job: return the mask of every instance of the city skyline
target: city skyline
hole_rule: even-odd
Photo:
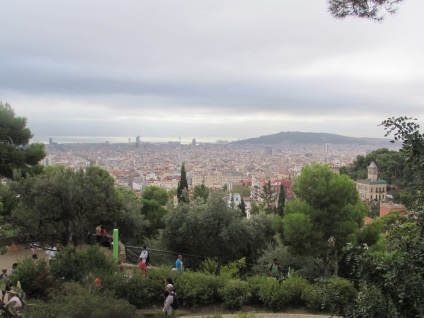
[[[334,133],[345,136],[384,138],[384,128],[377,126],[387,117],[405,115],[424,120],[424,42],[419,40],[424,23],[420,16],[424,3],[419,0],[409,0],[401,4],[397,15],[389,16],[381,23],[355,18],[336,20],[327,11],[327,0],[290,1],[274,0],[267,2],[234,0],[225,2],[184,0],[178,3],[163,0],[130,2],[92,1],[88,4],[79,0],[59,3],[50,0],[38,2],[26,1],[4,3],[3,27],[0,33],[0,69],[5,76],[0,77],[0,101],[10,103],[18,116],[25,116],[36,141],[47,141],[49,137],[68,136],[102,138],[109,136],[123,139],[140,135],[143,140],[158,138],[174,140],[181,138],[238,140],[289,131]]]

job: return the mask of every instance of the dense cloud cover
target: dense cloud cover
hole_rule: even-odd
[[[383,137],[384,131],[378,124],[388,116],[407,115],[424,119],[424,44],[422,40],[424,1],[408,0],[401,6],[398,15],[388,17],[381,23],[353,18],[338,21],[328,14],[326,0],[214,1],[183,0],[125,1],[92,0],[54,1],[0,1],[2,26],[0,30],[0,100],[11,103],[18,115],[27,117],[37,140],[60,136],[112,136],[133,137],[140,134],[145,141],[152,137],[182,137],[246,138],[290,130],[334,133],[351,136]]]

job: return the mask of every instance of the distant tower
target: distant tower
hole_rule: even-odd
[[[49,145],[52,145],[53,143],[53,138],[49,138]]]
[[[140,135],[136,136],[136,148],[140,147],[140,136],[138,136]]]
[[[131,143],[131,138],[128,138],[128,142]]]
[[[181,137],[179,137],[179,144],[181,144]]]
[[[196,146],[196,139],[193,138],[192,142],[192,146]]]
[[[374,161],[372,161],[368,167],[368,180],[371,181],[377,181],[378,179],[378,169]]]
[[[328,155],[329,149],[329,144],[327,143],[325,143],[325,154]]]

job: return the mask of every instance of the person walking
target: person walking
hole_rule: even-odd
[[[278,280],[280,279],[281,270],[282,268],[280,264],[278,263],[278,259],[276,258],[274,258],[272,263],[269,269],[270,276]]]
[[[145,277],[147,270],[147,266],[148,252],[145,245],[143,245],[142,248],[142,250],[138,260],[139,262],[139,266],[141,270]]]
[[[178,255],[176,262],[176,268],[179,274],[180,273],[184,270],[184,265],[182,261],[182,255]]]
[[[166,290],[168,293],[168,294],[164,302],[164,306],[163,311],[167,317],[172,316],[173,312],[173,308],[172,305],[174,301],[174,297],[175,293],[173,291],[173,286],[172,284],[168,284],[167,286],[166,284]]]
[[[49,248],[46,250],[45,254],[47,257],[50,264],[53,260],[55,260],[56,255],[57,251],[57,249],[54,242],[52,242]]]

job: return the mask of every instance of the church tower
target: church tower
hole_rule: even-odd
[[[368,167],[368,180],[372,182],[378,180],[378,169],[374,161],[372,161]]]

